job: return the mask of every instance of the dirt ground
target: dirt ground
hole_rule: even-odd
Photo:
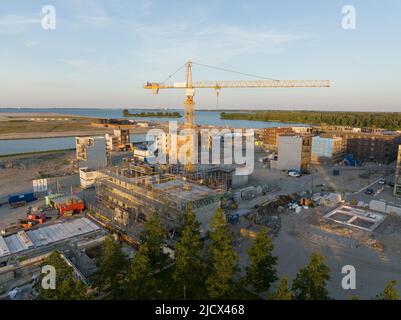
[[[328,287],[330,295],[337,299],[348,299],[354,296],[364,299],[370,299],[383,290],[388,280],[399,280],[401,276],[401,257],[400,246],[401,236],[392,232],[401,226],[401,221],[397,217],[395,221],[390,219],[381,225],[373,235],[368,234],[359,230],[331,225],[333,233],[320,221],[324,213],[311,209],[307,209],[298,214],[292,211],[287,211],[281,214],[282,227],[277,236],[273,238],[274,248],[274,255],[278,257],[278,273],[280,277],[288,276],[291,282],[295,277],[298,271],[308,263],[309,257],[313,252],[320,252],[326,257],[326,261],[331,270],[331,277]],[[255,228],[254,224],[250,223],[249,219],[242,217],[239,224],[232,227],[236,240],[236,249],[240,259],[240,264],[244,269],[248,262],[247,251],[252,244],[251,240],[240,235],[239,228]],[[356,270],[356,290],[344,290],[340,284],[344,276],[341,268],[346,265],[353,265]],[[378,250],[367,245],[369,239],[379,240],[383,245],[383,250]]]
[[[388,168],[374,164],[368,164],[362,167],[328,166],[314,166],[311,174],[307,174],[300,177],[288,177],[287,173],[279,170],[267,168],[265,164],[259,163],[257,160],[265,154],[263,153],[255,153],[255,165],[253,174],[250,176],[249,183],[252,185],[267,184],[272,187],[280,189],[281,194],[290,194],[296,192],[313,190],[313,193],[320,192],[335,192],[343,194],[348,194],[359,191],[371,182],[381,178],[387,173],[389,174],[393,171],[391,167]],[[332,173],[334,168],[340,169],[340,175],[335,177]]]
[[[331,278],[328,288],[331,296],[337,299],[348,299],[353,296],[357,296],[363,299],[370,299],[383,290],[388,280],[401,280],[401,272],[401,217],[389,216],[372,234],[355,228],[348,228],[329,221],[322,217],[333,208],[323,207],[313,208],[304,209],[298,214],[291,210],[286,209],[281,212],[271,212],[279,215],[281,220],[281,228],[277,236],[273,238],[274,246],[274,253],[278,258],[278,270],[279,276],[288,276],[290,281],[294,279],[298,270],[307,264],[311,253],[320,252],[326,257],[327,263],[331,270]],[[267,168],[256,160],[262,155],[255,155],[255,169],[249,180],[250,185],[259,185],[268,184],[274,191],[263,197],[241,202],[240,207],[251,209],[255,205],[272,198],[276,195],[287,195],[295,192],[299,194],[304,191],[310,191],[313,187],[313,192],[336,192],[345,195],[363,194],[361,190],[387,174],[392,174],[391,167],[387,168],[376,164],[369,164],[360,168],[352,168],[337,166],[340,170],[340,176],[332,176],[333,167],[318,167],[313,170],[313,174],[308,174],[298,178],[288,177],[287,173]],[[240,258],[240,264],[244,267],[248,264],[246,252],[253,241],[240,235],[239,228],[249,228],[257,230],[259,226],[253,223],[251,218],[241,217],[239,224],[231,227],[236,239],[236,248]],[[357,290],[344,290],[340,284],[343,278],[342,269],[346,264],[356,267]],[[382,192],[377,198],[384,197]],[[401,283],[397,288],[401,290]]]
[[[278,268],[279,276],[287,275],[291,281],[302,266],[306,266],[311,253],[320,252],[326,256],[331,272],[329,287],[330,295],[338,299],[346,299],[352,296],[357,296],[364,299],[370,299],[383,289],[387,281],[401,279],[401,237],[398,232],[401,228],[401,218],[390,216],[371,235],[359,230],[341,227],[323,220],[323,216],[330,208],[320,208],[314,209],[303,209],[299,214],[286,210],[280,213],[281,223],[281,230],[274,239],[274,253],[278,258]],[[276,190],[262,197],[240,203],[240,208],[252,209],[256,205],[279,194],[307,191],[313,187],[313,191],[333,191],[343,193],[356,192],[367,185],[369,181],[381,178],[383,174],[383,168],[373,165],[360,168],[340,168],[341,176],[333,176],[331,167],[318,168],[314,173],[297,178],[288,177],[286,173],[265,168],[258,162],[256,157],[255,170],[249,181],[250,185],[267,184]],[[23,191],[21,189],[32,190],[32,179],[50,177],[53,184],[57,175],[65,189],[79,184],[79,180],[74,168],[75,151],[64,151],[62,152],[10,157],[0,159],[2,165],[0,171],[0,195],[6,196],[10,193]],[[245,217],[241,217],[240,224],[231,227],[236,237],[236,249],[240,258],[240,264],[245,267],[247,263],[247,250],[251,244],[251,240],[240,236],[239,229],[252,227],[252,222]],[[357,289],[349,291],[342,290],[341,281],[344,275],[340,272],[345,265],[355,266],[357,273]],[[11,210],[8,205],[0,206],[0,227],[17,220],[25,215],[26,207]],[[370,172],[370,178],[361,177],[365,172]],[[371,246],[376,242],[380,243],[379,248]]]
[[[75,151],[62,151],[60,152],[51,152],[32,155],[20,156],[4,157],[0,159],[1,168],[0,169],[0,202],[3,202],[5,197],[11,193],[27,191],[32,190],[32,180],[34,179],[58,177],[70,175],[76,173],[74,167]]]

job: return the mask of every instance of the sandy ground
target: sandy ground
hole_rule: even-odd
[[[293,212],[281,214],[282,228],[278,236],[274,238],[274,255],[278,257],[278,273],[280,277],[287,275],[292,282],[300,268],[308,264],[310,255],[315,252],[320,252],[326,257],[326,261],[331,270],[331,279],[328,286],[331,297],[338,299],[348,299],[353,296],[357,296],[363,299],[370,299],[383,290],[388,280],[399,280],[401,276],[401,256],[400,249],[395,250],[399,244],[401,237],[397,235],[398,242],[390,248],[386,248],[381,252],[360,243],[367,235],[358,234],[355,238],[339,236],[320,229],[313,221],[317,213],[312,210],[304,210],[299,215]],[[236,248],[240,258],[240,263],[244,269],[248,262],[247,251],[252,241],[239,235],[239,228],[249,226],[249,221],[242,216],[240,224],[233,227],[234,234],[238,240]],[[341,271],[344,265],[353,265],[356,270],[356,290],[344,290],[340,284],[344,276]],[[384,224],[380,229],[386,228]],[[396,226],[401,226],[399,221]],[[394,226],[394,220],[390,223]],[[383,230],[377,232],[383,233]]]
[[[0,113],[0,140],[26,139],[45,138],[52,138],[61,137],[101,135],[114,132],[109,128],[100,128],[92,126],[91,123],[97,118],[70,115],[66,115],[54,113]],[[131,129],[132,133],[145,133],[150,129],[148,128],[137,127]]]
[[[12,193],[32,190],[32,180],[35,179],[70,175],[76,172],[74,169],[75,151],[61,151],[63,152],[41,153],[43,154],[21,156],[3,157],[0,161],[11,168],[4,168],[0,169],[0,181],[2,182],[0,185],[0,203],[8,194]]]
[[[303,209],[300,214],[286,210],[280,214],[282,225],[280,232],[274,239],[274,253],[278,258],[278,270],[279,276],[288,276],[290,280],[294,279],[298,271],[308,263],[310,254],[314,252],[320,252],[326,257],[327,263],[331,270],[331,279],[328,286],[331,297],[338,299],[348,299],[353,296],[357,296],[363,299],[370,299],[383,290],[388,280],[401,280],[401,218],[389,215],[384,222],[371,234],[357,229],[347,228],[328,222],[321,217],[332,209],[321,207],[316,209]],[[385,168],[370,163],[367,167],[357,168],[350,168],[340,167],[341,176],[332,176],[332,167],[321,167],[314,171],[313,178],[313,186],[314,192],[323,191],[333,191],[352,195],[376,180],[383,177],[385,173]],[[269,193],[265,196],[241,202],[239,207],[252,210],[255,204],[259,204],[280,194],[291,194],[295,192],[309,191],[312,186],[312,175],[305,175],[300,178],[291,178],[284,172],[263,168],[263,164],[256,162],[254,172],[250,179],[250,185],[267,184],[275,187],[275,191]],[[240,264],[244,267],[248,264],[246,252],[252,241],[239,235],[239,229],[252,227],[254,223],[242,216],[239,224],[231,227],[237,240],[236,248],[240,258]],[[340,284],[344,276],[341,272],[344,265],[353,265],[356,270],[356,290],[344,290]],[[361,178],[360,174],[369,171],[371,172],[370,178]],[[377,241],[379,248],[373,248],[368,244],[372,241]],[[391,198],[391,188],[387,188],[384,192]],[[382,194],[370,197],[377,200],[385,196]],[[401,291],[401,282],[397,289]]]
[[[109,133],[112,131],[108,130],[96,129],[98,130],[83,130],[71,131],[49,132],[33,132],[28,134],[26,133],[18,133],[0,134],[0,140],[9,140],[26,139],[30,139],[53,138],[71,137],[82,136],[89,136],[104,135],[105,133]]]

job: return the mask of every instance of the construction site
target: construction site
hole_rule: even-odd
[[[1,218],[0,225],[0,281],[8,290],[20,277],[16,276],[20,271],[29,274],[31,265],[25,266],[20,260],[26,259],[36,267],[48,253],[60,248],[65,256],[74,258],[73,265],[79,266],[77,274],[84,278],[96,269],[92,260],[87,258],[85,248],[101,246],[105,235],[111,233],[133,250],[140,246],[140,236],[146,223],[153,215],[158,214],[168,230],[167,246],[173,251],[183,212],[191,208],[200,224],[201,237],[206,238],[211,218],[219,207],[223,209],[235,238],[234,244],[244,271],[248,265],[247,250],[262,227],[267,227],[274,242],[275,253],[279,258],[279,274],[293,278],[300,267],[306,264],[310,253],[320,251],[326,256],[331,267],[336,270],[346,263],[360,267],[362,276],[372,289],[362,289],[360,295],[368,297],[382,285],[371,277],[378,272],[394,276],[400,274],[401,253],[398,248],[401,244],[401,199],[395,198],[391,182],[395,173],[399,179],[399,165],[396,172],[382,157],[360,156],[368,151],[357,144],[347,144],[347,136],[341,137],[337,131],[330,136],[319,136],[321,129],[307,125],[270,128],[261,130],[261,134],[252,135],[252,172],[244,175],[237,172],[245,164],[236,164],[232,154],[225,155],[224,143],[234,140],[235,135],[209,135],[205,143],[197,139],[204,127],[196,125],[194,96],[197,89],[214,89],[218,96],[222,88],[324,88],[330,86],[330,81],[323,80],[192,81],[192,66],[198,64],[188,61],[179,70],[185,71],[185,82],[167,83],[146,82],[144,88],[156,94],[165,89],[185,90],[184,121],[175,134],[165,133],[152,140],[134,144],[130,132],[134,125],[129,120],[103,119],[94,122],[95,127],[108,130],[104,135],[97,132],[92,136],[83,135],[75,137],[75,151],[62,151],[63,163],[49,155],[37,156],[35,162],[25,158],[12,157],[4,162],[4,170],[0,172],[6,182],[15,184],[0,209]],[[219,164],[199,162],[202,157],[210,160],[214,146],[219,146]],[[334,284],[340,276],[335,273],[330,289],[335,297],[344,298],[344,293]],[[400,134],[386,133],[385,138],[395,145]],[[363,133],[363,139],[380,139],[379,133]],[[164,155],[167,161],[163,163],[150,163],[158,155]],[[246,138],[243,134],[241,152],[246,152]],[[180,158],[178,149],[189,146]],[[9,189],[2,185],[0,191],[5,194]],[[33,182],[34,193],[26,187]],[[344,132],[359,130],[346,128]],[[369,162],[372,158],[382,162]],[[168,128],[165,122],[160,128]]]
[[[131,236],[137,240],[145,222],[155,213],[159,214],[166,226],[173,235],[174,229],[178,226],[180,214],[191,206],[200,222],[203,235],[207,232],[211,217],[219,206],[223,189],[211,188],[189,180],[184,177],[167,173],[149,172],[143,167],[129,165],[125,167],[110,168],[102,170],[103,178],[96,180],[96,193],[97,203],[91,207],[96,217],[114,228]]]

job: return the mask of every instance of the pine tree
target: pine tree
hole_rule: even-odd
[[[291,300],[293,299],[293,295],[290,289],[289,288],[288,281],[288,277],[282,277],[280,281],[276,291],[273,295],[272,298],[274,300]]]
[[[145,223],[145,229],[141,235],[141,243],[146,244],[148,251],[148,255],[150,264],[153,270],[161,268],[165,262],[166,258],[162,251],[162,247],[165,243],[166,231],[165,227],[160,219],[160,218],[157,212]]]
[[[126,296],[128,299],[139,300],[146,300],[155,299],[159,298],[158,286],[154,271],[152,269],[150,264],[150,260],[148,256],[148,249],[146,244],[142,244],[139,248],[138,252],[134,255],[131,262],[130,271],[128,276],[128,280],[126,288]]]
[[[325,263],[325,257],[318,253],[313,253],[310,258],[310,261],[308,265],[300,270],[293,281],[292,290],[296,299],[303,300],[325,300],[329,299],[328,292],[326,288],[327,283],[330,279],[330,271],[329,267]]]
[[[110,235],[104,242],[104,247],[102,255],[98,260],[97,263],[98,270],[94,273],[94,286],[102,292],[107,294],[107,299],[120,299],[123,294],[123,287],[128,268],[128,261],[122,249],[122,245],[114,240]]]
[[[209,237],[211,242],[208,247],[208,276],[206,280],[206,287],[210,298],[215,299],[220,299],[229,298],[233,290],[233,277],[236,271],[237,255],[233,248],[231,235],[230,235],[226,218],[222,209],[218,209],[215,214],[210,224],[211,230],[209,233]]]
[[[181,236],[175,247],[175,264],[173,277],[178,287],[178,296],[182,299],[193,299],[199,297],[200,289],[204,279],[204,268],[201,255],[202,245],[200,231],[200,223],[197,221],[196,216],[192,209],[192,206],[189,206],[183,215],[183,227],[181,231]]]
[[[34,285],[34,290],[37,294],[36,299],[43,300],[84,300],[88,299],[87,292],[87,287],[83,283],[76,279],[74,277],[72,268],[65,262],[61,256],[61,253],[56,251],[43,261],[42,266],[51,266],[55,268],[56,276],[55,289],[44,289],[42,285],[42,281],[46,274],[42,274],[36,281]]]
[[[390,281],[389,281],[385,287],[384,291],[376,296],[376,299],[379,300],[399,300],[399,294],[396,288],[398,282],[394,280]]]
[[[268,235],[268,228],[263,228],[257,235],[252,245],[248,250],[249,262],[249,266],[247,267],[246,282],[254,288],[259,294],[269,290],[272,283],[274,283],[277,279],[277,273],[276,269],[277,262],[277,258],[272,255],[273,247],[272,239]]]

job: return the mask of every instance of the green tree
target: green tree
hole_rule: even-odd
[[[296,299],[303,300],[325,300],[329,299],[328,292],[326,288],[327,283],[330,279],[330,271],[329,267],[325,263],[325,257],[318,253],[314,253],[310,256],[310,260],[308,265],[300,270],[293,281],[292,290]]]
[[[202,244],[200,232],[200,223],[197,221],[196,216],[192,209],[192,206],[189,206],[183,215],[183,227],[181,231],[181,236],[175,247],[175,264],[173,278],[178,287],[178,294],[180,299],[193,299],[199,297],[200,290],[204,279],[204,267],[201,254],[202,252]]]
[[[269,290],[272,283],[274,283],[277,279],[277,270],[276,272],[277,258],[272,255],[273,247],[272,239],[269,237],[267,228],[263,228],[257,235],[252,245],[248,251],[249,263],[246,274],[246,282],[254,288],[259,294]]]
[[[399,294],[396,288],[398,282],[394,280],[390,281],[386,284],[386,285],[383,292],[377,295],[376,298],[378,300],[399,300]]]
[[[97,261],[98,270],[94,273],[94,286],[102,292],[107,294],[107,299],[120,299],[123,295],[124,284],[128,269],[128,261],[122,249],[122,244],[114,240],[112,236],[105,238],[103,252],[101,256]]]
[[[166,255],[164,255],[162,251],[162,247],[165,243],[166,231],[165,227],[160,218],[158,213],[154,213],[152,217],[146,222],[144,230],[141,235],[141,243],[146,244],[148,251],[148,255],[150,264],[153,270],[161,268],[166,260]]]
[[[274,300],[291,300],[293,299],[293,295],[289,287],[288,281],[288,277],[282,277],[280,281],[276,291],[273,295],[272,298]]]
[[[159,298],[158,286],[158,282],[154,272],[151,267],[150,262],[148,255],[148,249],[146,244],[142,244],[139,248],[138,252],[134,255],[131,262],[130,271],[128,277],[127,285],[126,290],[126,295],[128,299],[139,300],[148,300],[155,299]]]
[[[88,299],[86,285],[74,278],[73,269],[65,261],[61,256],[61,252],[54,252],[43,261],[42,266],[51,266],[55,268],[56,276],[55,289],[44,289],[42,285],[42,281],[46,274],[42,274],[36,281],[34,285],[34,290],[37,294],[36,298],[40,300],[84,300]]]
[[[206,287],[210,298],[215,299],[220,299],[229,298],[233,291],[233,278],[236,271],[237,255],[233,248],[231,235],[228,228],[228,224],[223,209],[218,209],[212,219],[210,224],[211,230],[209,233],[210,243],[208,246],[208,276],[206,280]]]

